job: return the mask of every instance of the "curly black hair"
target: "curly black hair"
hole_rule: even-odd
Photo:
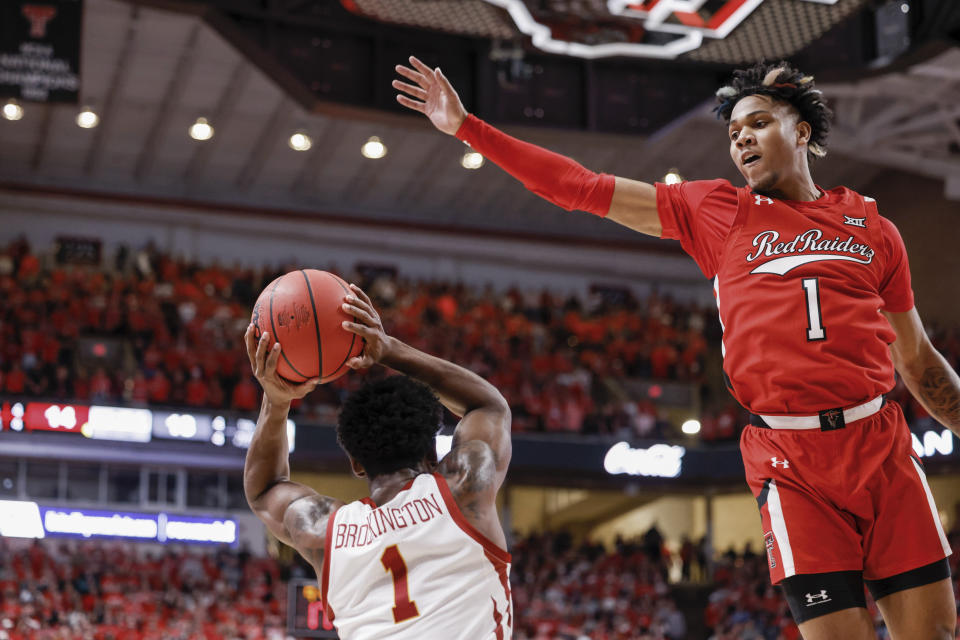
[[[349,397],[341,409],[337,429],[338,442],[348,455],[362,465],[369,478],[407,468],[415,468],[424,458],[435,459],[435,436],[442,425],[443,409],[437,397],[429,387],[406,376],[397,375],[368,383]]]
[[[812,129],[808,147],[809,153],[816,158],[826,156],[826,142],[831,123],[832,112],[824,101],[821,91],[815,88],[813,77],[804,74],[784,61],[769,63],[762,61],[749,68],[734,71],[732,83],[717,90],[716,95],[719,103],[715,108],[718,117],[729,123],[734,106],[743,98],[756,94],[766,95],[791,105],[799,112],[801,121],[806,121]]]

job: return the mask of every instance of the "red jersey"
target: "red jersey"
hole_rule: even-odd
[[[875,201],[844,187],[837,187],[811,202],[777,200],[736,187],[724,180],[686,182],[674,185],[657,184],[657,205],[664,238],[677,239],[707,277],[713,279],[723,332],[724,372],[731,391],[744,407],[757,414],[814,414],[826,409],[859,405],[894,387],[894,369],[888,347],[897,335],[879,311],[904,312],[914,308],[906,250],[895,225],[878,214]]]

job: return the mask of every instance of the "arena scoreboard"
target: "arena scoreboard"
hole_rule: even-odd
[[[338,638],[331,622],[324,618],[320,587],[315,579],[291,579],[288,586],[287,633],[295,638],[325,638],[334,639]]]
[[[256,421],[246,418],[185,411],[175,412],[143,408],[42,402],[29,399],[12,398],[0,401],[0,431],[23,432],[49,432],[73,434],[91,439],[124,442],[148,443],[155,440],[178,440],[208,443],[218,447],[230,446],[242,449],[248,448],[256,426]],[[289,448],[291,452],[295,449],[296,424],[288,418],[287,425]]]

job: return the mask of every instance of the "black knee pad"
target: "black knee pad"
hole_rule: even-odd
[[[795,621],[801,623],[827,614],[846,609],[866,607],[863,576],[862,571],[841,571],[815,574],[799,574],[784,579],[780,584],[786,597]]]

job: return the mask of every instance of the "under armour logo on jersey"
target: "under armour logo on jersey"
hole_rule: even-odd
[[[823,603],[830,602],[832,599],[828,597],[827,590],[823,589],[817,594],[806,593],[805,597],[807,601],[806,606],[812,606]]]
[[[777,457],[771,457],[771,464],[775,469],[778,465],[784,468],[789,468],[789,461],[785,459],[779,461]]]
[[[844,224],[847,225],[854,226],[862,228],[866,228],[866,223],[865,225],[866,218],[859,218],[851,217],[844,215]]]
[[[771,205],[775,202],[770,198],[765,196],[757,195],[755,194],[755,205],[766,204]]]

